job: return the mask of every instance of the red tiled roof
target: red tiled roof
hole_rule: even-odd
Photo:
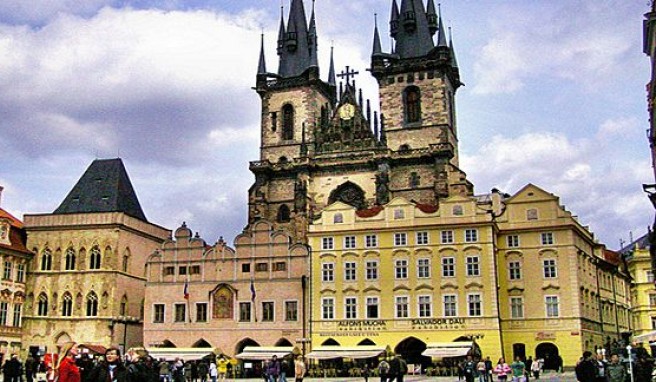
[[[2,218],[6,218],[10,220],[12,225],[18,228],[23,228],[24,226],[22,222],[18,219],[5,210],[1,208],[0,209],[0,219]]]
[[[438,206],[437,205],[433,205],[416,203],[416,207],[425,213],[434,213],[438,210]]]
[[[614,265],[620,265],[621,263],[621,258],[620,254],[614,251],[608,250],[604,250],[604,259],[608,262]]]
[[[358,210],[356,212],[357,216],[362,218],[366,218],[373,217],[379,214],[384,208],[385,207],[379,206],[375,206],[373,207],[368,209]]]

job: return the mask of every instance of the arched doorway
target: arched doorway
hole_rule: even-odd
[[[254,362],[248,361],[252,367],[249,368],[243,367],[246,366],[244,362],[240,361],[241,376],[245,378],[249,378],[262,375],[262,367],[261,362]],[[236,344],[235,349],[235,355],[242,353],[245,347],[258,347],[261,345],[250,338],[244,338]]]
[[[280,347],[290,347],[294,345],[288,340],[284,338],[280,338],[275,344],[275,346]]]
[[[167,339],[163,340],[160,347],[167,348],[176,348],[176,345],[169,340]]]
[[[211,344],[209,343],[205,340],[201,338],[192,345],[192,348],[212,348]]]
[[[559,350],[557,346],[552,343],[541,343],[536,347],[535,352],[536,359],[544,358],[543,370],[558,370],[562,364],[562,360],[559,354]]]
[[[427,346],[424,342],[414,337],[409,337],[400,342],[394,349],[394,353],[403,357],[408,364],[421,364],[423,369],[431,364],[431,358],[421,355],[425,350]]]
[[[335,340],[331,338],[330,338],[326,340],[320,345],[325,346],[337,346],[341,345]]]
[[[358,343],[358,346],[375,345],[376,345],[375,342],[368,338],[363,340]]]

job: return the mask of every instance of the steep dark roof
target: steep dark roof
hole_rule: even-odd
[[[115,159],[94,160],[61,204],[53,213],[58,214],[87,213],[104,212],[121,212],[143,221],[147,221],[122,161],[119,157]]]

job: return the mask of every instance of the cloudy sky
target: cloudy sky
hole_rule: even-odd
[[[259,98],[251,88],[255,82],[260,34],[264,31],[269,71],[277,69],[275,46],[280,10],[280,0],[10,0],[0,1],[0,185],[5,186],[1,206],[19,217],[26,213],[49,213],[55,209],[94,158],[123,157],[148,220],[174,230],[183,220],[211,244],[221,235],[231,242],[247,222],[246,196],[253,179],[247,162],[258,159],[259,135]],[[495,187],[513,194],[529,181],[561,197],[561,202],[611,248],[644,233],[653,218],[653,210],[641,189],[641,183],[654,183],[645,132],[648,127],[645,86],[650,76],[649,59],[642,52],[642,22],[648,1],[604,0],[442,0],[443,19],[451,26],[464,86],[457,97],[462,166],[480,194]],[[366,72],[371,48],[374,13],[378,13],[384,48],[390,48],[387,23],[391,0],[316,0],[322,75],[327,76],[329,47],[334,44],[337,69],[349,65],[361,71],[358,82],[367,96],[377,103],[375,83]],[[305,0],[308,14],[312,3]]]

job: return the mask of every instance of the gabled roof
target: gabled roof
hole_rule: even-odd
[[[94,160],[54,213],[60,214],[111,212],[121,212],[138,219],[148,222],[141,207],[121,158],[116,159]]]
[[[10,227],[9,232],[9,244],[0,243],[0,248],[8,249],[19,252],[28,254],[31,253],[26,246],[26,235],[23,222],[18,219],[5,210],[0,207],[0,221],[5,219],[9,220]]]
[[[11,225],[18,228],[23,228],[24,226],[22,222],[4,209],[0,208],[0,219],[1,219],[5,218],[9,220]]]
[[[559,201],[558,197],[531,183],[529,183],[513,195],[510,198],[506,199],[506,203],[521,202],[533,202],[539,200],[543,201],[546,200],[552,200]]]

